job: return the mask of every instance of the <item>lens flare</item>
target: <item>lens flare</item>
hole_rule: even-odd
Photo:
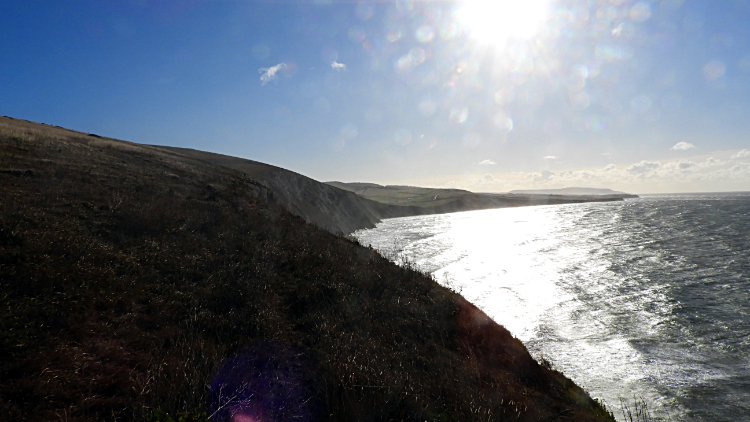
[[[465,123],[468,117],[469,112],[466,107],[454,107],[450,112],[450,119],[451,123],[457,124],[461,124]]]
[[[481,42],[492,44],[503,44],[509,39],[528,39],[535,35],[549,15],[549,6],[547,0],[469,0],[457,11],[457,20],[473,38]]]
[[[234,422],[291,421],[308,422],[319,420],[315,388],[307,360],[302,353],[280,342],[258,342],[253,346],[228,359],[218,370],[209,387],[209,420],[213,422],[223,421]]]

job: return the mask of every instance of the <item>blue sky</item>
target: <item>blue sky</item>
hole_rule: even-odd
[[[183,0],[0,1],[0,114],[142,143],[181,146],[248,158],[291,169],[316,179],[463,188],[480,191],[576,186],[607,187],[641,193],[658,192],[750,190],[750,83],[750,1],[667,0],[657,1],[607,0],[414,2]]]

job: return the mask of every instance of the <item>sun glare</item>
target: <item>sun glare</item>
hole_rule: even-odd
[[[511,39],[528,39],[537,33],[548,16],[549,12],[548,0],[467,0],[459,10],[457,16],[458,20],[470,35],[478,41],[491,44],[502,44]]]

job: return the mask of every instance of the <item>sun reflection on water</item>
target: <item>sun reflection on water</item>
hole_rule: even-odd
[[[538,208],[530,220],[527,209],[504,209],[504,217],[500,219],[491,211],[483,212],[457,213],[450,216],[432,216],[430,224],[447,224],[436,235],[418,239],[404,239],[396,242],[401,254],[412,259],[422,268],[433,273],[438,281],[453,285],[494,319],[508,328],[515,336],[524,341],[534,338],[535,330],[548,309],[571,299],[570,295],[558,287],[556,283],[561,266],[546,261],[546,257],[535,252],[554,248],[558,242],[546,235],[559,223],[560,217],[552,209],[546,210]],[[389,240],[384,245],[373,244],[378,249],[390,248]],[[572,255],[575,251],[562,250],[557,253]]]
[[[422,269],[433,274],[436,280],[455,289],[525,343],[532,355],[542,354],[552,360],[556,367],[593,394],[616,408],[619,397],[631,397],[636,392],[658,407],[668,400],[650,387],[647,381],[661,377],[670,358],[658,365],[644,357],[632,338],[653,339],[671,312],[671,305],[659,284],[645,288],[635,279],[629,279],[613,273],[614,251],[603,243],[608,237],[617,243],[616,232],[605,232],[619,223],[617,205],[596,205],[615,208],[593,214],[586,206],[572,205],[512,208],[387,220],[373,230],[356,233],[361,242],[415,263]],[[634,249],[629,260],[660,260],[659,255],[648,256]]]

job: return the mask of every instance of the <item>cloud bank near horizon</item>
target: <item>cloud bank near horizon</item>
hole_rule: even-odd
[[[432,187],[459,188],[479,192],[505,192],[517,189],[543,189],[562,188],[574,186],[611,189],[636,193],[715,191],[728,191],[747,190],[747,180],[750,180],[750,149],[744,149],[739,151],[718,153],[713,156],[671,160],[645,160],[627,165],[608,164],[604,166],[572,170],[544,170],[532,172],[507,172],[448,177],[441,180],[435,179],[409,182],[413,184]]]

